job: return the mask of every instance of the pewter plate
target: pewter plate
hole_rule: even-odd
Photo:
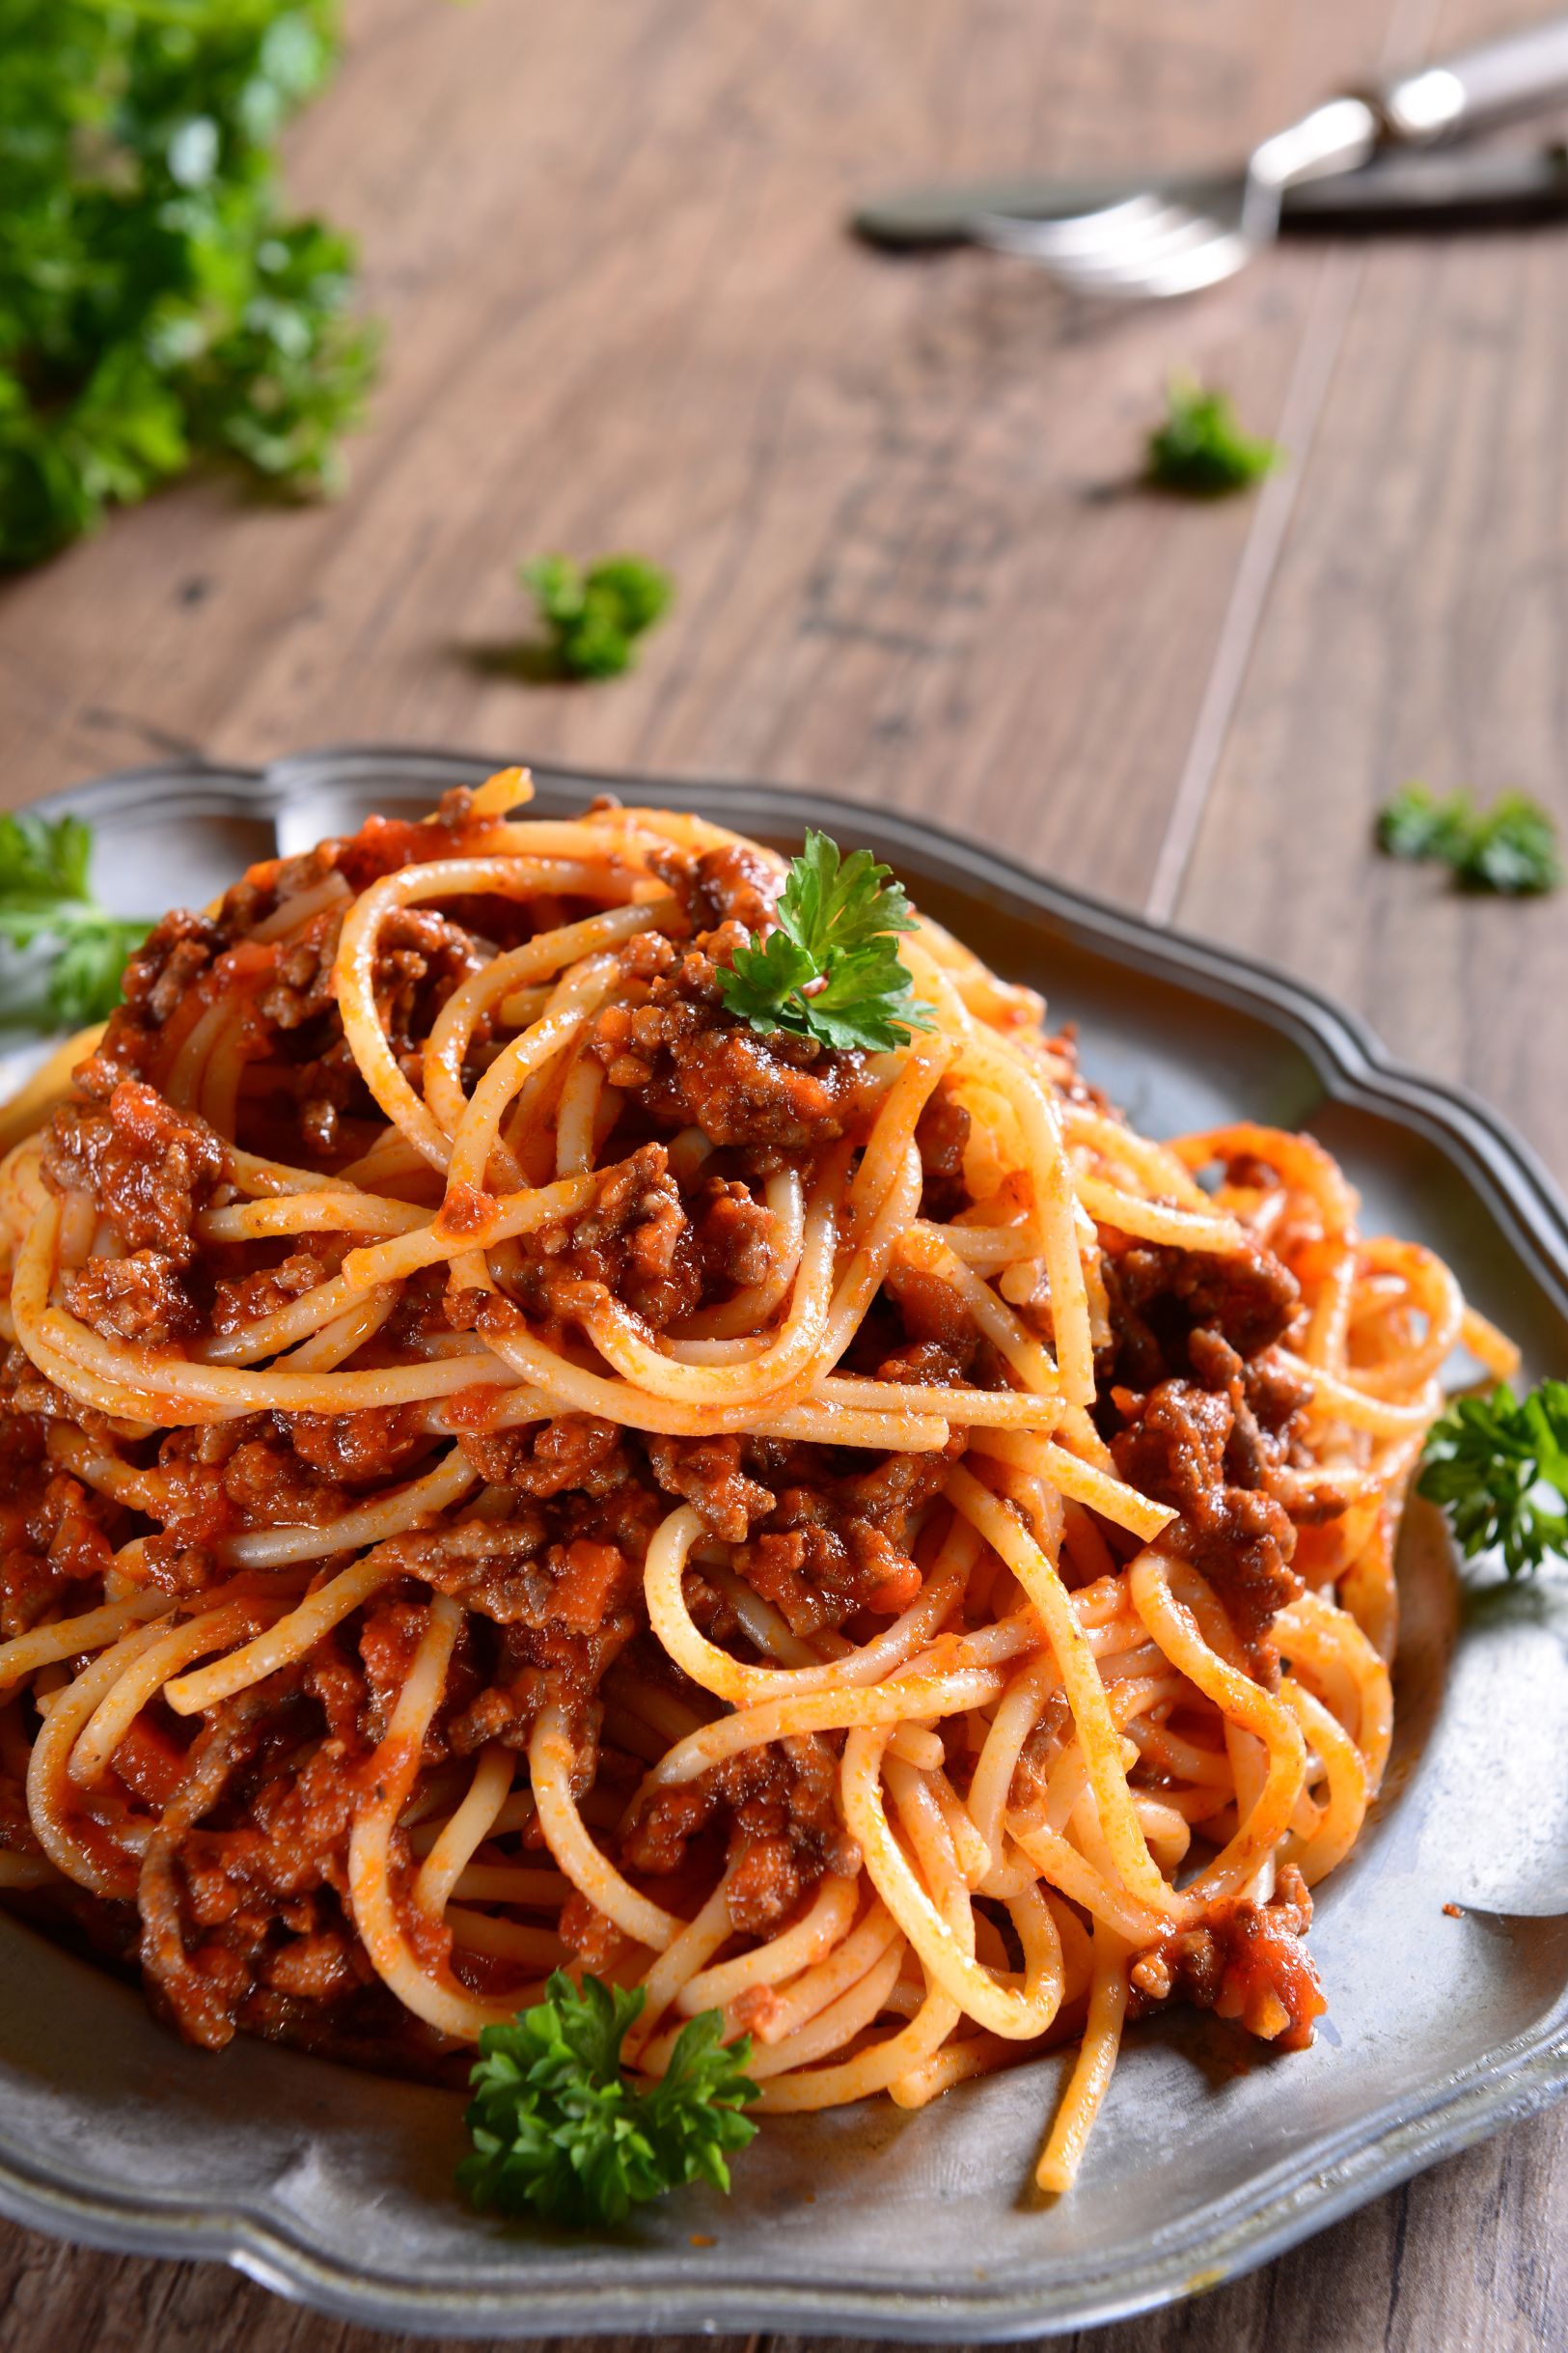
[[[1309,2053],[1272,2059],[1207,2017],[1180,2016],[1132,2034],[1073,2197],[1044,2209],[1024,2193],[1064,2061],[1054,2057],[952,2092],[917,2116],[870,2103],[822,2118],[771,2120],[738,2166],[733,2198],[683,2192],[614,2235],[588,2239],[473,2219],[453,2195],[459,2101],[254,2044],[200,2055],[156,2029],[135,1993],[0,1916],[0,2207],[23,2222],[117,2250],[225,2259],[284,2294],[381,2328],[473,2336],[769,2328],[922,2339],[1043,2337],[1176,2299],[1261,2262],[1433,2161],[1540,2107],[1568,2086],[1568,1795],[1559,1729],[1568,1714],[1568,1598],[1561,1588],[1491,1592],[1462,1615],[1442,1528],[1417,1506],[1403,1542],[1398,1737],[1387,1793],[1355,1856],[1321,1893],[1311,1943],[1331,1996],[1330,2016]],[[889,857],[931,911],[1080,1025],[1087,1067],[1155,1135],[1238,1114],[1312,1128],[1362,1187],[1367,1230],[1398,1230],[1441,1249],[1477,1304],[1522,1339],[1529,1374],[1568,1370],[1568,1210],[1538,1162],[1476,1099],[1393,1066],[1365,1026],[1297,982],[1087,900],[910,817],[785,789],[543,772],[542,807],[570,810],[597,788],[698,809],[786,844],[811,821]],[[264,771],[142,769],[58,798],[96,823],[99,888],[124,913],[208,899],[249,860],[353,827],[369,810],[412,814],[494,762],[373,747],[310,754]]]

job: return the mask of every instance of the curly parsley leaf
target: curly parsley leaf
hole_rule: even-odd
[[[720,2041],[725,2026],[722,2012],[714,2009],[695,2015],[677,2036],[665,2074],[642,2098],[649,2136],[661,2170],[670,2185],[702,2179],[728,2195],[731,2184],[727,2155],[746,2145],[756,2134],[756,2122],[741,2113],[739,2104],[758,2097],[758,2088],[744,2072],[751,2047],[749,2035],[729,2046]]]
[[[1510,1579],[1534,1573],[1548,1556],[1568,1554],[1568,1381],[1546,1379],[1521,1400],[1500,1383],[1488,1395],[1455,1398],[1430,1432],[1417,1486],[1419,1493],[1444,1508],[1466,1557],[1499,1549]]]
[[[550,638],[551,651],[560,673],[579,677],[611,677],[626,671],[635,661],[634,641],[661,619],[674,595],[670,576],[642,558],[624,553],[603,559],[585,569],[564,554],[551,553],[519,566],[520,581],[533,595]]]
[[[1560,886],[1564,872],[1554,820],[1539,804],[1517,792],[1502,793],[1489,810],[1479,810],[1468,790],[1439,797],[1421,784],[1409,784],[1396,793],[1379,814],[1376,830],[1378,845],[1390,855],[1410,860],[1433,860],[1449,865],[1461,888],[1511,896],[1540,894]]]
[[[577,2228],[619,2224],[633,2206],[688,2182],[704,2179],[725,2192],[730,2187],[727,2156],[752,2140],[757,2127],[741,2110],[759,2094],[744,2071],[751,2042],[722,2045],[723,2015],[710,2010],[688,2022],[675,2040],[665,2076],[643,2090],[632,2088],[620,2067],[622,2038],[645,2006],[643,1988],[625,1991],[586,1974],[580,1988],[559,1970],[549,1979],[545,1998],[509,2024],[484,2029],[470,2082],[476,2095],[464,2117],[475,2147],[458,2165],[457,2180],[477,2208],[515,2216],[531,2211]]]
[[[1207,391],[1190,379],[1178,379],[1169,386],[1166,421],[1150,434],[1146,447],[1145,479],[1153,487],[1199,499],[1224,496],[1247,489],[1282,461],[1283,452],[1276,443],[1246,433],[1238,424],[1228,395]]]
[[[108,506],[138,501],[206,456],[231,457],[272,485],[299,493],[336,485],[340,436],[358,419],[375,364],[374,335],[348,316],[354,249],[319,221],[287,219],[276,189],[275,144],[288,118],[322,85],[338,54],[337,0],[185,0],[109,7],[100,0],[0,0],[0,566],[34,564],[100,522]]]
[[[126,957],[147,934],[147,923],[116,917],[99,905],[90,886],[91,829],[71,815],[51,820],[32,813],[0,815],[0,942],[20,953],[42,946],[48,952],[38,1019],[50,1025],[73,1030],[104,1017],[119,1001]]]
[[[910,976],[897,952],[895,935],[916,928],[904,890],[866,848],[843,859],[831,838],[808,828],[802,852],[792,863],[777,910],[778,928],[737,947],[731,968],[719,968],[719,987],[729,1009],[763,1035],[784,1030],[841,1049],[886,1050],[908,1041],[913,1030],[932,1028],[932,1017],[915,997]]]

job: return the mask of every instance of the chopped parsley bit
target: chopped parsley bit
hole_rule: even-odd
[[[69,815],[54,820],[28,813],[0,815],[0,942],[18,952],[45,943],[53,950],[37,1016],[41,1025],[74,1030],[105,1017],[121,999],[123,972],[128,955],[147,934],[148,923],[112,916],[94,897],[89,880],[92,834],[85,822]]]
[[[836,843],[809,828],[802,852],[792,863],[777,910],[779,927],[763,936],[755,934],[735,951],[732,969],[719,967],[718,983],[728,1008],[763,1035],[783,1030],[841,1049],[886,1050],[908,1041],[913,1030],[933,1028],[933,1019],[918,1000],[893,936],[916,928],[903,887],[863,847],[842,860]]]
[[[631,2206],[699,2179],[728,2193],[730,2183],[726,2155],[748,2145],[757,2126],[740,2111],[759,2093],[744,2073],[751,2039],[722,2045],[723,2013],[712,2009],[694,2018],[679,2032],[664,2077],[635,2090],[620,2068],[621,2041],[646,2003],[642,1987],[626,1991],[585,1974],[580,1989],[559,1970],[549,1979],[544,1999],[505,2025],[483,2029],[470,2082],[476,2095],[464,2118],[475,2147],[457,2166],[457,2181],[477,2208],[515,2216],[530,2211],[574,2227],[613,2226],[624,2220]]]
[[[1517,792],[1504,792],[1485,811],[1479,810],[1468,790],[1440,797],[1418,783],[1405,786],[1383,809],[1377,820],[1377,844],[1389,855],[1411,860],[1434,860],[1450,866],[1461,888],[1512,896],[1541,894],[1560,886],[1564,872],[1554,820],[1539,804]]]
[[[1463,791],[1440,797],[1419,782],[1403,787],[1384,807],[1377,817],[1377,844],[1389,855],[1410,860],[1457,861],[1465,852],[1473,817],[1473,805],[1469,794]]]
[[[642,558],[628,554],[607,557],[584,569],[569,557],[556,552],[523,564],[518,570],[523,585],[532,592],[549,633],[552,651],[561,673],[578,677],[612,677],[625,671],[635,663],[634,641],[660,619],[674,598],[674,584],[669,575]]]
[[[278,201],[274,152],[283,124],[324,81],[337,57],[337,0],[181,0],[108,7],[102,0],[12,0],[0,10],[0,157],[6,235],[0,242],[0,567],[31,566],[100,522],[108,506],[137,502],[206,457],[230,457],[274,486],[300,493],[337,486],[339,438],[358,418],[375,365],[374,332],[345,315],[355,266],[352,243],[316,218],[287,219]]]
[[[1546,1379],[1521,1400],[1501,1383],[1487,1397],[1466,1396],[1453,1400],[1429,1433],[1417,1492],[1445,1509],[1456,1538],[1467,1558],[1499,1548],[1510,1579],[1534,1574],[1549,1555],[1562,1557],[1568,1550],[1568,1381]]]
[[[1460,882],[1467,887],[1508,895],[1527,895],[1550,891],[1559,885],[1564,877],[1554,823],[1548,812],[1523,794],[1507,791],[1478,817],[1457,870]]]
[[[1192,379],[1177,379],[1169,386],[1167,419],[1147,439],[1145,481],[1156,488],[1197,498],[1217,498],[1245,490],[1282,462],[1284,454],[1278,444],[1246,433],[1237,423],[1228,395],[1204,390]]]

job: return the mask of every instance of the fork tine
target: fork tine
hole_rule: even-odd
[[[1165,298],[1199,291],[1235,274],[1252,255],[1252,242],[1240,233],[1217,229],[1214,235],[1167,258],[1136,263],[1130,261],[1118,267],[1104,266],[1092,272],[1073,266],[1044,261],[1039,265],[1067,291],[1114,299]]]
[[[1033,263],[1074,292],[1126,299],[1178,295],[1219,283],[1242,267],[1255,247],[1240,222],[1163,197],[1150,190],[1088,213],[1035,222],[993,214],[976,221],[974,232],[982,241]]]
[[[1084,276],[1134,274],[1161,266],[1167,262],[1212,242],[1216,236],[1227,234],[1223,224],[1213,219],[1171,208],[1163,221],[1152,223],[1099,250],[1049,256],[1061,268]]]
[[[1197,248],[1228,232],[1224,223],[1186,206],[1148,198],[1074,221],[1072,237],[1036,235],[1041,224],[985,220],[976,226],[985,241],[1050,269],[1089,291],[1100,278],[1143,277],[1188,248]],[[1045,224],[1053,233],[1059,224]]]
[[[1240,232],[1225,232],[1201,249],[1196,249],[1163,268],[1143,291],[1158,297],[1174,296],[1200,291],[1238,273],[1252,257],[1256,249],[1253,240]]]
[[[1142,193],[1087,213],[1032,220],[994,214],[982,215],[976,225],[985,241],[998,249],[1038,259],[1108,251],[1125,236],[1140,235],[1177,209],[1150,193]]]

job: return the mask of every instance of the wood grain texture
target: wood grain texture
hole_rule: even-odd
[[[1132,317],[1075,307],[1025,268],[971,254],[896,263],[843,235],[846,205],[869,180],[1018,155],[1065,166],[1168,148],[1202,156],[1282,119],[1334,71],[1365,71],[1379,55],[1387,0],[1279,1],[881,0],[848,11],[837,0],[533,0],[527,9],[385,0],[354,12],[359,35],[344,81],[299,129],[297,186],[363,230],[370,297],[389,320],[389,371],[346,501],[312,514],[237,508],[228,485],[194,486],[124,518],[0,602],[10,740],[4,789],[15,797],[178,741],[247,759],[307,742],[379,733],[690,771],[768,773],[921,806],[1009,837],[1071,877],[1140,895],[1160,841],[1172,760],[1191,734],[1250,523],[1244,508],[1189,514],[1125,491],[1165,376],[1183,364],[1222,376],[1263,429],[1277,426],[1302,350],[1320,327],[1324,253],[1301,248],[1192,311]],[[525,614],[512,575],[518,556],[557,543],[590,552],[623,542],[667,559],[680,579],[680,611],[615,691],[525,690],[504,669]]]
[[[839,225],[855,192],[906,175],[1200,157],[1236,149],[1333,83],[1508,21],[1516,0],[356,0],[349,67],[294,135],[294,186],[362,231],[371,300],[389,321],[389,369],[345,502],[309,513],[246,507],[224,483],[190,484],[0,595],[0,800],[10,802],[178,747],[251,761],[329,738],[408,738],[682,772],[768,774],[929,813],[1106,895],[1284,959],[1358,1004],[1417,1061],[1480,1082],[1568,1175],[1559,999],[1568,958],[1561,910],[1452,901],[1429,876],[1368,854],[1371,810],[1403,776],[1527,787],[1565,808],[1568,461],[1562,426],[1568,244],[1547,233],[1363,248],[1296,245],[1200,303],[1124,316],[1074,307],[1018,265],[969,253],[899,263],[856,248]],[[1274,2265],[1178,2310],[1067,2341],[1093,2353],[1513,2353],[1568,2343],[1568,2111],[1451,2160]],[[0,2339],[8,2353],[363,2352],[399,2343],[291,2310],[221,2270],[114,2259],[0,2228]],[[557,543],[587,554],[632,544],[673,567],[681,596],[636,675],[606,688],[525,687],[510,661],[525,617],[510,572],[518,557]],[[1140,440],[1176,366],[1226,384],[1251,427],[1285,437],[1292,462],[1255,500],[1196,510],[1131,491]]]
[[[1200,830],[1174,908],[1183,926],[1268,955],[1368,1010],[1389,1043],[1425,1067],[1476,1085],[1534,1141],[1561,1176],[1568,1164],[1561,1027],[1550,1013],[1568,983],[1568,927],[1559,900],[1520,904],[1457,894],[1440,873],[1368,856],[1375,810],[1402,781],[1418,776],[1440,790],[1470,784],[1483,799],[1518,786],[1568,819],[1568,448],[1558,389],[1568,358],[1568,246],[1558,237],[1526,235],[1370,248],[1360,263],[1338,365],[1307,460],[1308,494],[1297,500],[1253,657],[1214,764]],[[1481,37],[1514,20],[1510,0],[1449,0],[1442,32],[1450,43]]]

